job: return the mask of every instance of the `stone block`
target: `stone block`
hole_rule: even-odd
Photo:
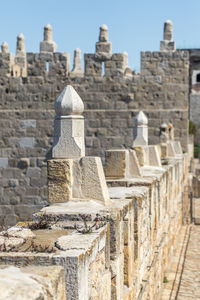
[[[176,156],[176,152],[175,151],[173,142],[169,141],[168,143],[167,141],[167,147],[168,157],[175,157]]]
[[[96,45],[96,53],[107,53],[111,54],[112,50],[112,44],[109,42],[97,42]]]
[[[166,41],[164,40],[160,42],[160,51],[174,51],[176,50],[176,46],[174,41]]]
[[[124,178],[126,175],[126,159],[128,151],[126,150],[107,150],[105,153],[105,173],[106,177],[117,178]]]
[[[4,157],[0,157],[0,168],[4,168],[4,169],[8,167],[8,158]]]
[[[57,45],[53,42],[43,41],[41,42],[40,43],[40,52],[52,52],[50,53],[56,52]]]
[[[20,137],[18,144],[19,142],[19,147],[22,148],[34,148],[35,144],[35,138],[31,137],[22,137],[21,139]]]
[[[105,158],[105,171],[106,177],[115,178],[129,178],[141,176],[141,172],[139,164],[135,151],[131,150],[121,149],[117,150],[107,150],[105,153],[106,157]]]
[[[145,154],[146,156],[145,151],[143,147],[133,147],[134,150],[136,154],[138,160],[141,167],[144,166],[146,160],[145,156]]]
[[[65,202],[69,201],[72,197],[72,167],[73,161],[69,159],[52,159],[47,162],[48,184],[48,199],[50,203],[56,203]]]
[[[105,205],[109,205],[110,203],[110,199],[103,169],[101,161],[102,160],[98,157],[83,157],[80,161],[80,163],[82,171],[82,182],[81,186],[83,198],[87,199],[91,199],[99,201],[105,204]]]
[[[154,145],[156,146],[151,145],[150,147],[149,145],[149,165],[154,166],[162,167],[160,166],[162,166],[161,161],[160,155],[159,153],[158,146]]]
[[[178,141],[173,141],[174,149],[176,154],[181,155],[183,154],[182,148],[180,142]]]
[[[128,176],[129,178],[134,177],[140,177],[142,176],[139,162],[135,151],[133,150],[129,150],[129,161],[128,165],[129,167]]]
[[[26,175],[29,177],[37,177],[37,178],[41,176],[41,169],[37,167],[28,167],[27,170]]]
[[[166,143],[162,143],[160,144],[161,154],[161,158],[166,158],[168,155],[168,148]]]
[[[36,128],[36,120],[22,120],[20,123],[20,127],[24,129],[35,128]]]
[[[65,299],[65,278],[64,271],[63,267],[59,266],[44,266],[40,267],[36,266],[29,267],[19,268],[12,266],[1,266],[0,271],[0,281],[1,299],[4,300],[17,299],[24,300],[28,299],[32,300],[43,299],[52,299],[61,300]]]

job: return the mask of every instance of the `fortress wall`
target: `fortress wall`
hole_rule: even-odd
[[[77,73],[76,68],[70,71],[69,54],[56,52],[22,53],[24,58],[20,66],[20,60],[15,60],[14,55],[5,52],[0,53],[0,122],[1,129],[0,150],[0,224],[13,224],[25,217],[27,218],[41,207],[47,204],[46,159],[51,157],[50,145],[52,145],[53,135],[53,105],[56,98],[67,84],[71,84],[80,95],[84,102],[85,108],[84,116],[85,116],[86,151],[88,155],[100,155],[104,161],[104,150],[111,148],[131,147],[134,133],[133,117],[142,109],[146,114],[149,120],[149,144],[159,144],[160,128],[162,123],[173,123],[175,131],[175,138],[181,141],[183,149],[187,152],[188,136],[189,58],[188,51],[160,52],[141,52],[141,74],[135,74],[128,66],[127,53],[99,53],[99,45],[94,54],[85,54],[85,66],[83,70],[79,68]]]
[[[162,168],[148,167],[142,167],[142,177],[119,182],[108,179],[109,191],[112,204],[108,206],[101,205],[94,201],[67,202],[60,206],[55,203],[49,207],[43,208],[42,213],[35,214],[35,218],[42,219],[44,213],[48,220],[50,229],[44,230],[43,237],[44,243],[50,241],[56,225],[58,234],[63,228],[70,230],[57,239],[55,249],[49,253],[44,250],[40,252],[31,250],[25,251],[26,247],[13,250],[0,251],[0,265],[13,265],[21,268],[28,265],[33,267],[32,272],[37,272],[36,266],[45,267],[48,274],[48,266],[54,265],[63,266],[65,273],[65,279],[66,299],[92,299],[96,297],[100,299],[136,299],[140,298],[147,299],[159,299],[163,286],[164,273],[169,266],[178,242],[179,233],[182,226],[182,196],[188,181],[189,158],[186,153],[175,158],[168,159]],[[94,217],[98,214],[99,220],[103,220],[107,223],[98,229],[93,228],[91,234],[82,234],[76,231],[74,225],[83,226],[83,222],[79,216],[83,215],[88,218],[87,225],[92,226]],[[27,222],[22,222],[20,226],[26,226]],[[26,240],[22,229],[21,236]],[[33,232],[37,235],[37,229]],[[59,222],[55,223],[57,217]]]

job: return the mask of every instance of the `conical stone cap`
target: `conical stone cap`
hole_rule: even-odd
[[[147,125],[148,124],[148,120],[146,116],[143,112],[144,111],[140,111],[135,118],[136,125]]]
[[[55,107],[55,111],[57,115],[63,115],[61,116],[72,115],[80,115],[83,113],[84,109],[84,105],[82,100],[78,94],[75,90],[71,85],[67,85],[57,99],[54,106]]]

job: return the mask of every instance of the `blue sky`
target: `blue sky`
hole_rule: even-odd
[[[140,65],[140,51],[154,51],[159,50],[159,43],[163,35],[163,24],[165,20],[170,19],[174,22],[174,39],[178,47],[187,47],[200,48],[200,0],[125,0],[121,1],[117,0],[103,0],[99,1],[93,0],[13,0],[1,1],[0,34],[0,43],[7,40],[9,47],[9,51],[15,53],[16,43],[16,36],[22,32],[25,37],[26,48],[27,52],[39,52],[39,43],[43,38],[43,28],[45,24],[50,23],[53,27],[53,37],[58,46],[58,51],[63,52],[69,52],[72,60],[74,49],[78,47],[82,50],[82,53],[93,53],[95,48],[95,43],[98,38],[100,24],[107,24],[109,29],[109,38],[112,43],[113,52],[120,52],[127,51],[131,68],[139,71]]]

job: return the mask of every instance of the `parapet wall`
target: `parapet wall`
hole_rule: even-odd
[[[49,207],[43,208],[42,212],[35,215],[35,220],[48,219],[48,230],[37,230],[37,226],[31,233],[25,231],[28,229],[10,229],[7,234],[1,236],[1,250],[2,248],[2,238],[9,239],[9,235],[16,238],[12,240],[16,245],[13,251],[11,244],[7,243],[7,248],[0,253],[0,265],[14,265],[20,267],[33,265],[36,273],[36,267],[56,265],[62,266],[65,271],[65,279],[66,299],[140,299],[160,299],[165,271],[170,264],[173,253],[176,247],[182,222],[182,207],[183,195],[188,182],[189,155],[185,154],[166,160],[162,167],[156,167],[146,166],[142,167],[142,177],[125,180],[119,180],[107,179],[111,201],[110,206],[105,206],[92,200],[74,202],[70,201],[62,204],[54,204]],[[88,226],[92,226],[97,215],[99,227],[94,227],[90,233],[78,233],[74,225],[83,227],[83,216]],[[30,240],[31,234],[35,236],[30,248]],[[25,222],[18,226],[26,227],[28,223]],[[51,251],[49,245],[55,245]],[[43,240],[43,245],[37,244]],[[23,238],[23,243],[19,238]]]
[[[85,54],[85,65],[83,71],[79,61],[78,70],[76,63],[71,71],[69,63],[69,55],[65,53],[59,53],[54,51],[35,53],[23,53],[23,60],[17,69],[16,64],[20,62],[10,53],[0,53],[0,124],[1,128],[0,155],[0,219],[2,223],[13,224],[22,219],[26,218],[43,206],[47,204],[47,191],[46,160],[52,156],[48,145],[52,145],[53,135],[52,129],[54,115],[53,104],[56,98],[67,84],[71,84],[77,91],[83,100],[85,108],[84,114],[86,122],[85,127],[86,151],[88,155],[99,155],[104,159],[105,150],[112,148],[131,147],[134,133],[133,117],[142,109],[149,118],[149,143],[158,144],[160,140],[160,127],[162,123],[173,123],[175,131],[175,138],[181,141],[183,149],[187,152],[188,136],[189,59],[188,51],[148,52],[141,52],[141,74],[136,74],[128,66],[127,53],[111,53],[110,42],[98,42],[96,52],[91,54]]]

